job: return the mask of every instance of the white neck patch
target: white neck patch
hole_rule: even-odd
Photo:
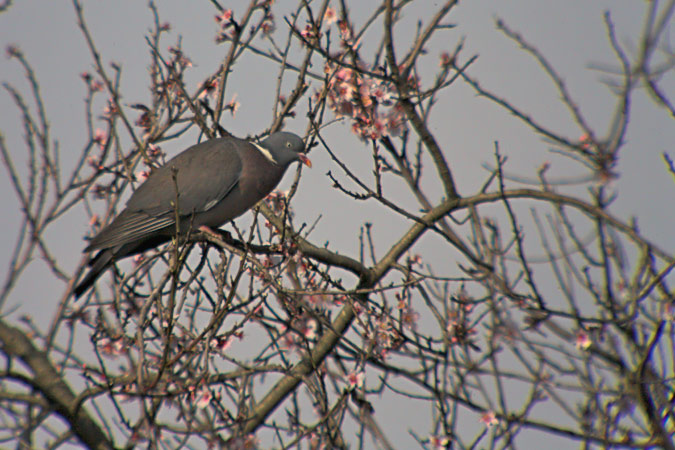
[[[266,149],[257,143],[251,142],[251,144],[257,148],[269,161],[275,164],[277,164],[277,163],[270,151]]]

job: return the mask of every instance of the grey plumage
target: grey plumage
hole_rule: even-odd
[[[241,215],[272,191],[280,181],[287,167],[294,161],[299,161],[311,167],[309,159],[303,154],[304,146],[302,139],[294,134],[285,132],[278,132],[271,135],[259,145],[236,138],[217,138],[190,147],[153,172],[129,199],[124,210],[92,239],[85,252],[100,250],[89,262],[90,270],[73,291],[77,297],[81,296],[115,260],[142,252],[168,241],[176,234],[176,212],[173,204],[178,203],[179,228],[182,233],[204,226],[215,228]]]

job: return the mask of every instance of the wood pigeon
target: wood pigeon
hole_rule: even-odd
[[[89,262],[90,269],[84,278],[74,289],[75,296],[80,297],[115,260],[146,251],[170,240],[176,233],[176,212],[174,206],[177,200],[180,234],[203,227],[216,228],[244,213],[265,197],[277,186],[288,166],[296,160],[310,167],[312,162],[304,155],[305,147],[302,139],[294,134],[286,132],[275,132],[259,144],[231,137],[212,139],[190,147],[153,172],[129,199],[124,210],[94,237],[84,251],[100,250]]]

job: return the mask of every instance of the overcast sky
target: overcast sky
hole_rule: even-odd
[[[428,48],[430,65],[444,51],[452,50],[461,36],[466,38],[464,56],[480,55],[470,72],[487,88],[502,95],[552,129],[565,133],[572,140],[582,136],[552,85],[534,61],[494,27],[499,17],[540,49],[564,78],[570,92],[600,136],[605,135],[617,101],[603,81],[607,76],[592,66],[617,67],[603,21],[603,12],[610,11],[621,43],[633,50],[643,24],[645,1],[625,0],[579,0],[557,1],[527,0],[475,0],[462,2],[449,18],[458,27],[443,33],[448,43],[436,38]],[[70,1],[17,0],[0,18],[0,46],[18,45],[35,69],[51,126],[51,138],[58,142],[65,169],[71,167],[87,140],[84,122],[85,85],[78,74],[94,70]],[[509,173],[532,176],[543,162],[560,159],[551,153],[549,145],[513,118],[460,82],[443,93],[431,124],[445,150],[461,193],[473,193],[487,176],[482,164],[493,162],[494,141],[499,141],[502,152],[509,157]],[[645,235],[669,251],[674,247],[673,179],[664,166],[661,154],[665,151],[675,158],[675,127],[667,112],[654,104],[644,92],[634,98],[631,124],[617,170],[621,177],[614,185],[619,195],[611,210],[625,220],[635,215]],[[320,214],[321,219],[310,239],[317,244],[325,242],[354,257],[358,249],[358,231],[364,222],[373,222],[377,243],[385,248],[405,229],[405,224],[388,224],[371,204],[354,204],[335,191],[325,172],[339,172],[319,148],[310,155],[314,168],[305,171],[295,203],[296,223],[313,223]],[[131,0],[85,2],[85,16],[105,63],[118,62],[123,67],[122,86],[124,104],[147,102],[149,51],[144,39],[153,19],[146,2]],[[163,43],[168,46],[182,36],[182,47],[195,66],[185,75],[190,92],[220,65],[228,46],[214,43],[217,27],[213,19],[215,12],[210,1],[158,1],[161,19],[172,24],[172,36]],[[270,125],[277,72],[273,65],[259,58],[245,57],[233,72],[226,100],[236,94],[241,107],[234,118],[225,114],[222,125],[237,136],[258,134]],[[15,317],[30,312],[44,326],[54,312],[55,293],[64,290],[37,260],[15,289],[4,309]],[[54,251],[67,270],[73,270],[80,259],[89,220],[79,208],[54,225],[50,232]],[[18,203],[5,174],[0,177],[0,207],[4,213],[0,247],[0,276],[4,277],[21,218]],[[19,168],[25,167],[22,123],[10,97],[4,89],[0,91],[0,130]],[[346,161],[356,162],[366,147],[352,135],[348,124],[329,127],[326,136]],[[28,93],[23,71],[16,62],[2,56],[0,60],[0,79]],[[421,1],[420,6],[405,13],[412,34],[417,19],[426,19],[437,2]],[[569,178],[589,174],[576,165],[561,163],[554,166],[550,177]],[[195,141],[195,133],[162,146],[172,156]],[[448,255],[434,255],[433,244],[422,242],[417,248],[431,260],[441,261]],[[661,81],[662,90],[675,96],[675,76],[672,70]],[[302,134],[308,125],[300,114],[285,128]],[[369,2],[356,2],[351,16],[362,22]],[[423,83],[430,80],[438,66],[421,69]],[[284,1],[279,0],[277,17],[283,15]],[[238,1],[221,3],[237,10]],[[281,187],[288,187],[291,178],[288,174]],[[403,429],[402,442],[409,438]],[[286,26],[279,18],[277,28]],[[672,49],[675,39],[667,37]],[[102,108],[102,95],[96,106]]]

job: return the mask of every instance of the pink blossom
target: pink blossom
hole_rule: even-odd
[[[349,26],[345,21],[339,19],[338,24],[338,25],[340,33],[340,37],[343,41],[347,42],[351,40],[352,38],[352,32]]]
[[[320,436],[315,432],[313,432],[309,434],[309,448],[319,450],[323,450],[327,448],[325,443],[321,440]]]
[[[346,378],[347,384],[350,390],[357,388],[362,388],[364,384],[365,375],[363,371],[353,371],[348,374]]]
[[[123,354],[126,346],[123,338],[109,339],[111,338],[104,337],[98,341],[97,345],[100,350],[102,354],[109,356],[118,356]]]
[[[287,326],[281,326],[279,333],[281,337],[277,340],[280,341],[281,348],[288,350],[295,348],[297,344],[295,337],[293,333],[289,332]]]
[[[338,85],[337,89],[338,97],[341,100],[345,101],[349,101],[353,99],[356,91],[356,87],[352,83],[348,82],[343,82]]]
[[[163,155],[163,153],[160,146],[150,143],[147,146],[146,150],[149,157],[153,158],[157,158]]]
[[[177,65],[179,70],[188,67],[192,67],[191,61],[188,57],[184,55],[182,49],[173,46],[169,46],[168,51],[174,55],[173,62]],[[170,86],[174,88],[176,86]]]
[[[181,55],[178,59],[177,61],[180,67],[180,68],[191,67],[192,67],[192,63],[190,59],[181,53]]]
[[[265,199],[265,201],[270,208],[275,212],[279,214],[283,213],[286,209],[287,205],[287,199],[288,191],[274,190]]]
[[[150,171],[146,169],[144,169],[136,172],[135,177],[137,181],[141,183],[147,179],[149,177]]]
[[[312,294],[307,297],[307,302],[315,308],[323,308],[327,306],[331,306],[330,303],[330,299],[328,296],[321,294]]]
[[[447,449],[451,441],[447,436],[431,436],[429,439],[429,443],[431,447],[431,449],[436,450],[442,450]]]
[[[207,96],[211,96],[215,94],[217,90],[218,83],[218,79],[214,77],[203,82],[201,86],[201,91],[198,97],[203,98]]]
[[[383,359],[388,355],[390,350],[399,347],[401,343],[401,340],[397,330],[392,325],[390,318],[386,316],[382,316],[375,320],[375,326],[373,329],[367,330],[368,339],[373,342],[375,348],[375,352],[379,354]]]
[[[94,133],[93,140],[102,148],[106,145],[107,141],[107,136],[106,132],[100,129],[96,129]]]
[[[210,390],[206,387],[202,387],[200,390],[195,393],[196,404],[194,405],[199,409],[203,409],[209,405],[213,397],[213,395]]]
[[[104,168],[103,167],[100,163],[100,162],[99,158],[93,156],[89,156],[87,159],[87,163],[88,165],[96,170],[101,170]]]
[[[303,38],[311,42],[320,39],[322,35],[322,33],[315,28],[312,24],[308,24],[300,33]]]
[[[454,58],[452,58],[448,52],[444,52],[441,54],[440,61],[440,66],[442,67],[446,67],[451,66],[454,62]]]
[[[272,13],[268,12],[263,21],[261,24],[261,28],[264,34],[268,35],[274,32],[276,27],[274,17]]]
[[[335,64],[331,62],[326,62],[324,66],[324,74],[332,74],[335,70]]]
[[[324,25],[329,26],[337,21],[337,15],[335,9],[329,6],[324,13],[323,22]]]
[[[364,107],[369,108],[373,103],[373,98],[371,97],[371,93],[370,89],[371,83],[369,82],[362,82],[359,87],[359,93],[361,102]]]
[[[146,257],[142,254],[137,254],[132,257],[132,261],[135,266],[138,266],[145,258]]]
[[[386,123],[385,119],[381,117],[376,117],[373,121],[370,130],[370,138],[375,140],[379,139],[387,134],[387,130]]]
[[[378,104],[389,104],[392,97],[392,93],[390,89],[388,89],[380,83],[379,83],[371,89],[370,94]]]
[[[306,339],[316,339],[317,335],[318,322],[314,319],[306,320],[302,329],[303,334]]]
[[[342,67],[336,71],[335,76],[336,79],[342,81],[348,81],[352,79],[354,74],[352,69],[344,67]]]
[[[236,101],[237,94],[236,93],[227,105],[227,108],[231,110],[230,111],[232,115],[232,117],[235,117],[236,113],[240,106],[240,102]]]
[[[575,341],[575,344],[578,349],[584,350],[588,349],[592,345],[592,341],[589,334],[585,331],[581,330],[577,332],[577,333]]]
[[[479,421],[484,424],[489,428],[493,426],[498,424],[499,422],[494,412],[492,411],[486,411],[485,413],[481,415]]]
[[[389,357],[391,352],[389,348],[383,348],[379,347],[381,348],[377,348],[376,353],[377,357],[382,360],[387,360]]]
[[[211,346],[216,349],[220,351],[224,351],[228,349],[231,345],[232,343],[232,339],[224,337],[216,337],[211,340]]]
[[[113,100],[114,99],[108,99],[107,105],[103,110],[103,114],[104,118],[108,118],[109,119],[118,114],[118,110]]]
[[[478,332],[475,329],[470,327],[468,323],[465,310],[462,307],[462,309],[450,311],[448,314],[448,322],[446,328],[446,330],[451,344],[464,344],[473,342],[470,337]]]
[[[91,84],[91,90],[95,92],[98,92],[103,90],[103,86],[102,82],[98,80],[94,80]]]
[[[356,41],[350,38],[346,38],[348,39],[343,39],[340,44],[341,46],[342,47],[348,50],[352,50],[355,51],[359,49],[361,44],[361,39],[360,39]],[[351,31],[349,34],[351,35]]]
[[[215,20],[221,27],[225,27],[231,25],[233,14],[231,9],[224,9],[220,15],[218,15],[214,16]]]
[[[232,440],[229,444],[229,448],[232,450],[254,450],[258,448],[260,444],[259,440],[254,434],[250,434],[243,437],[238,437]]]
[[[402,312],[401,317],[401,321],[405,327],[413,330],[416,329],[417,323],[419,319],[419,313],[418,313],[409,307],[406,307]]]
[[[211,341],[211,346],[222,352],[226,350],[231,347],[234,338],[242,339],[244,335],[243,331],[238,330],[230,335],[223,335],[214,337]]]
[[[592,143],[591,137],[586,133],[584,133],[579,139],[579,143],[582,148],[588,151],[591,147]]]
[[[147,130],[151,127],[152,121],[151,116],[148,109],[148,111],[144,111],[135,122],[135,126],[136,125]]]
[[[402,134],[406,127],[405,124],[405,119],[403,113],[399,111],[393,110],[387,115],[387,127],[388,135],[393,136],[398,136]]]
[[[362,138],[365,136],[365,133],[362,126],[357,121],[353,121],[351,126],[352,130],[353,133]]]

